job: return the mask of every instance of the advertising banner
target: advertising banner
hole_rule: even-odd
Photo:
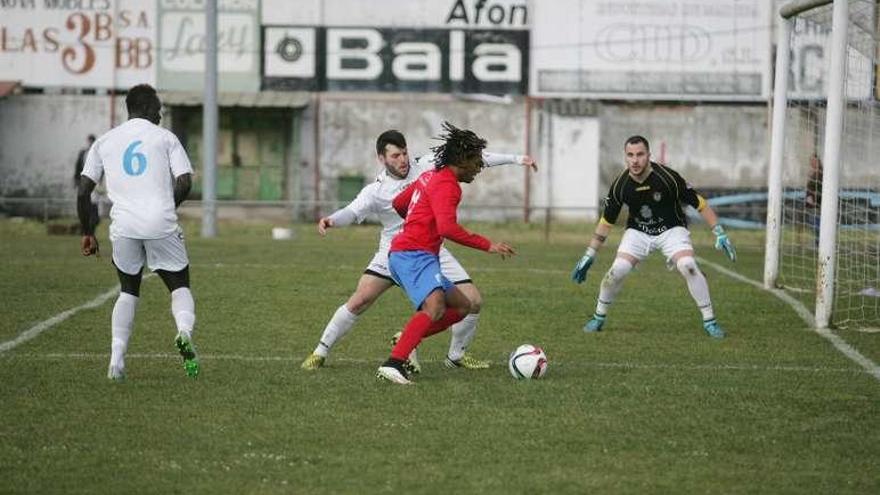
[[[527,88],[528,36],[527,31],[372,28],[332,28],[265,26],[264,31],[264,87],[272,89],[339,91],[446,92],[506,94],[524,94]]]
[[[163,90],[199,91],[204,87],[204,74],[205,16],[203,0],[159,0],[159,18],[157,38],[161,47],[158,58],[157,81]],[[259,91],[259,36],[259,0],[218,0],[217,48],[218,56],[218,79],[220,91]]]
[[[806,18],[795,18],[791,30],[791,64],[789,78],[788,98],[796,100],[823,100],[827,98],[827,83],[831,60],[830,56],[831,40],[830,17],[821,24]],[[869,34],[855,26],[849,26],[849,35],[850,43],[847,49],[846,76],[846,97],[853,100],[863,100],[873,97],[874,56],[875,42]],[[873,4],[866,4],[863,8],[871,9],[868,18],[873,19]]]
[[[16,0],[0,2],[0,79],[18,81],[25,87],[79,87],[105,89],[116,88],[124,89],[139,83],[155,84],[156,49],[155,42],[156,10],[154,1],[120,0],[59,1]]]
[[[530,92],[533,96],[644,99],[759,101],[768,98],[771,82],[771,62],[772,2],[760,0],[556,0],[535,9],[532,24]]]
[[[379,10],[372,4],[347,0],[328,0],[319,5],[306,4],[294,13],[290,4],[267,1],[263,18],[263,88],[272,89],[326,91],[452,92],[502,94],[525,94],[528,87],[529,41],[527,3],[522,1],[477,2],[460,0],[442,2],[384,0]],[[289,18],[291,23],[278,22]]]

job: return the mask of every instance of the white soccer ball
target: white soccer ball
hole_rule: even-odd
[[[510,354],[509,361],[509,370],[512,376],[517,379],[537,379],[542,377],[546,371],[548,362],[544,351],[539,347],[534,346],[530,344],[523,344]]]

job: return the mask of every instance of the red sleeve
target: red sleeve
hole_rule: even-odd
[[[392,205],[393,207],[401,218],[406,218],[408,207],[410,203],[417,181],[415,181],[409,185],[392,200]]]
[[[469,232],[457,223],[457,207],[461,198],[461,190],[457,183],[444,180],[436,185],[430,196],[430,202],[434,215],[438,234],[459,244],[480,250],[487,251],[491,245],[491,241],[483,236]]]

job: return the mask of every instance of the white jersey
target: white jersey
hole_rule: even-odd
[[[348,211],[354,215],[354,222],[361,223],[368,215],[373,214],[377,216],[383,227],[380,237],[379,250],[386,251],[390,248],[391,240],[400,230],[404,221],[392,206],[392,200],[404,189],[413,182],[423,173],[434,168],[434,156],[430,154],[410,160],[410,170],[405,178],[400,178],[390,174],[385,170],[381,171],[374,182],[364,187],[353,201],[343,209]],[[508,164],[521,164],[524,157],[520,155],[501,154],[484,152],[483,156],[486,167]]]
[[[177,231],[178,227],[173,190],[174,178],[186,173],[192,173],[192,167],[184,149],[175,135],[169,131],[145,119],[134,118],[114,128],[98,138],[89,151],[82,173],[98,184],[104,175],[108,197],[112,203],[110,232],[111,238],[122,237],[137,239],[156,239],[165,237]]]

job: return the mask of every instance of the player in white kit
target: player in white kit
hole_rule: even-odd
[[[370,214],[376,215],[383,224],[377,251],[358,282],[357,288],[345,304],[338,308],[324,330],[316,349],[303,362],[301,367],[306,370],[316,370],[323,366],[332,346],[350,331],[358,318],[387,290],[395,285],[388,268],[388,252],[392,238],[400,231],[404,221],[391,205],[393,198],[424,172],[434,168],[434,155],[426,155],[414,160],[410,159],[405,138],[398,130],[388,130],[379,135],[376,144],[377,159],[384,167],[374,182],[364,187],[353,201],[345,207],[319,220],[317,227],[321,236],[325,235],[328,228],[345,226],[361,222]],[[474,337],[482,303],[481,295],[463,267],[445,247],[441,247],[439,255],[443,274],[459,288],[470,299],[472,312],[452,327],[450,347],[445,360],[446,366],[451,368],[484,369],[490,365],[465,353]],[[484,153],[485,167],[509,164],[521,164],[537,170],[536,162],[530,156],[490,153]],[[419,371],[417,353],[413,350],[408,365],[413,373]]]
[[[189,264],[182,231],[177,222],[176,208],[188,196],[192,182],[192,167],[184,149],[175,135],[166,129],[159,127],[161,104],[155,89],[148,85],[143,84],[131,87],[126,98],[129,120],[104,134],[90,147],[78,187],[77,209],[82,229],[81,251],[86,257],[98,253],[98,244],[89,216],[90,196],[97,183],[104,177],[109,198],[112,202],[109,232],[112,249],[112,260],[122,287],[113,309],[111,321],[112,339],[108,378],[119,382],[125,379],[125,355],[133,326],[144,264],[159,275],[171,294],[171,311],[177,326],[176,346],[183,359],[183,365],[187,376],[196,377],[199,372],[199,364],[192,338],[195,320],[194,301],[189,286]]]

